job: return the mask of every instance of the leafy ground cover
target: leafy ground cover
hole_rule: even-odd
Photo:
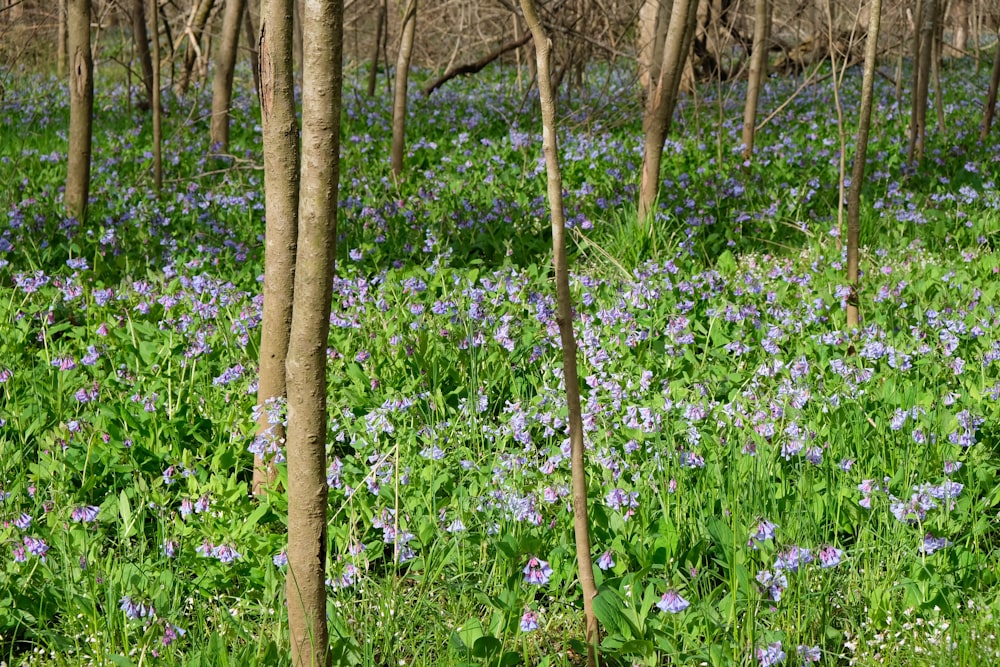
[[[1000,660],[996,635],[1000,368],[999,144],[976,139],[984,77],[956,64],[944,71],[948,130],[931,133],[928,162],[916,172],[904,166],[906,116],[880,80],[863,221],[862,330],[844,331],[844,260],[837,233],[839,138],[830,86],[810,87],[762,130],[754,165],[738,162],[741,87],[708,87],[684,103],[668,153],[655,234],[642,236],[631,223],[640,160],[639,105],[626,78],[597,71],[563,108],[562,163],[573,239],[594,549],[605,655],[624,664],[980,665]],[[111,80],[98,85],[91,224],[84,228],[60,214],[68,92],[55,80],[13,71],[0,107],[0,323],[0,657],[13,665],[284,665],[284,498],[277,492],[258,502],[246,495],[252,461],[263,225],[259,130],[249,93],[237,99],[233,157],[212,157],[207,142],[207,98],[167,99],[166,192],[152,195],[148,124]],[[397,185],[389,177],[387,105],[348,88],[345,99],[340,256],[330,343],[330,525],[329,614],[338,664],[577,664],[584,649],[568,499],[569,467],[537,115],[513,80],[495,75],[461,81],[412,106],[407,180]],[[799,82],[771,80],[761,108],[776,108]],[[860,83],[849,75],[840,91],[850,128]]]

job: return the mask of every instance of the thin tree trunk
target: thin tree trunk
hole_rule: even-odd
[[[336,249],[340,126],[343,1],[339,0],[307,0],[303,17],[303,38],[302,151],[299,208],[299,226],[291,333],[286,369],[288,396],[288,571],[286,587],[293,664],[297,667],[321,667],[332,663],[328,645],[326,573],[328,485],[326,481],[327,405],[327,353]]]
[[[141,66],[146,96],[145,102],[140,105],[146,108],[152,108],[153,88],[153,69],[149,46],[149,39],[147,33],[144,8],[145,0],[132,0],[131,16],[133,36]]]
[[[859,325],[859,296],[858,292],[859,266],[860,197],[864,181],[868,140],[870,131],[873,100],[873,92],[877,54],[877,44],[880,26],[881,0],[873,0],[870,9],[863,75],[861,104],[856,147],[851,175],[851,183],[848,194],[847,272],[847,278],[850,291],[847,302],[847,330],[857,329]]]
[[[162,184],[162,124],[161,89],[161,69],[159,39],[159,26],[157,0],[150,0],[150,31],[152,52],[151,56],[152,76],[152,92],[151,99],[153,122],[153,145],[154,185],[158,194],[161,190]]]
[[[299,131],[294,99],[293,42],[293,0],[261,0],[259,55],[261,79],[260,95],[264,150],[265,229],[265,263],[258,387],[258,406],[257,451],[254,462],[253,493],[262,495],[277,476],[272,461],[275,450],[285,442],[285,431],[280,420],[269,420],[268,412],[276,412],[286,396],[286,362],[291,324],[298,226],[299,186]]]
[[[188,24],[184,34],[180,36],[179,40],[183,40],[185,36],[189,39],[185,53],[184,66],[178,80],[175,85],[175,89],[178,95],[183,95],[187,92],[196,60],[202,57],[199,46],[202,34],[214,4],[214,0],[200,0],[191,19]]]
[[[70,112],[67,175],[64,198],[67,214],[85,224],[89,195],[92,141],[93,89],[93,67],[90,38],[91,0],[68,0],[68,15],[67,19],[70,66]]]
[[[370,69],[368,74],[367,87],[367,93],[368,97],[374,97],[378,70],[379,55],[384,33],[387,27],[385,25],[387,18],[387,0],[378,0],[378,11],[376,17],[376,35],[372,47],[370,58]]]
[[[770,0],[756,0],[755,9],[755,20],[753,38],[753,51],[750,66],[749,76],[743,122],[742,136],[744,145],[743,156],[744,161],[750,162],[753,152],[758,102],[764,79],[767,75],[767,46],[770,18]]]
[[[671,124],[684,57],[683,49],[688,22],[688,13],[692,0],[674,0],[664,45],[659,74],[656,81],[652,83],[653,91],[647,99],[644,121],[644,147],[638,207],[638,218],[641,225],[649,224],[649,230],[653,231],[649,218],[659,192],[661,159],[664,142]]]
[[[407,0],[403,18],[400,45],[397,58],[395,77],[395,84],[392,119],[391,167],[393,175],[397,179],[401,177],[404,165],[408,70],[413,46],[417,13],[418,0]]]
[[[919,60],[916,64],[917,70],[917,85],[913,93],[914,112],[912,117],[914,121],[911,138],[911,151],[909,157],[911,162],[921,163],[925,151],[927,131],[926,126],[926,118],[929,84],[934,53],[934,32],[937,0],[922,0],[922,19],[919,25],[920,43]]]
[[[248,2],[246,8],[243,19],[244,36],[250,56],[250,60],[255,93],[258,97],[259,102],[260,84],[260,75],[258,53],[258,34],[254,26],[254,21],[253,16],[254,10],[251,2]]]
[[[652,95],[652,89],[659,77],[659,72],[662,61],[662,53],[672,8],[672,0],[644,0],[639,13],[639,50],[638,57],[639,79],[640,85],[647,96]]]
[[[293,15],[293,53],[294,73],[296,82],[301,84],[301,76],[303,61],[303,0],[294,0]]]
[[[991,77],[989,89],[983,115],[983,119],[981,127],[980,138],[984,141],[989,135],[994,115],[998,94],[998,88],[1000,88],[1000,32],[998,32],[998,42],[995,46],[995,51]]]
[[[230,109],[232,98],[233,80],[239,41],[241,21],[246,9],[245,0],[227,0],[225,4],[221,41],[218,51],[213,83],[213,94],[210,129],[210,142],[222,153],[228,152],[229,142]]]
[[[57,76],[61,79],[66,76],[67,60],[67,43],[68,39],[67,18],[67,0],[58,0],[57,11]]]
[[[588,651],[588,666],[593,667],[597,664],[596,649],[599,639],[599,627],[592,603],[597,594],[591,555],[587,498],[585,457],[577,364],[577,351],[573,329],[573,309],[569,286],[561,176],[558,161],[558,147],[553,89],[549,70],[551,42],[545,33],[537,14],[533,0],[521,0],[521,7],[535,46],[539,92],[543,123],[543,146],[547,175],[547,191],[550,208],[553,239],[553,259],[557,289],[558,311],[557,317],[563,354],[563,373],[566,391],[571,448],[571,464],[574,525],[578,572],[583,595]]]
[[[915,154],[918,134],[917,121],[917,105],[916,97],[920,82],[920,67],[921,27],[923,22],[924,0],[916,0],[916,7],[913,19],[913,36],[911,60],[912,65],[911,86],[910,92],[911,102],[907,161],[912,162]]]

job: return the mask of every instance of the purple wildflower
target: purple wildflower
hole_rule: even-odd
[[[538,618],[536,613],[530,610],[526,610],[522,616],[520,622],[520,628],[522,632],[530,632],[538,629]]]
[[[548,562],[532,556],[523,570],[524,578],[526,583],[537,585],[546,585],[549,581],[551,575],[553,571]]]
[[[686,600],[679,594],[675,590],[671,589],[664,594],[661,599],[656,605],[661,611],[675,614],[683,611],[689,607],[690,602]]]
[[[835,567],[840,564],[843,554],[843,550],[828,545],[819,549],[817,556],[821,567],[824,568],[828,568]]]
[[[782,642],[778,641],[763,647],[756,648],[756,656],[761,667],[768,667],[779,664],[785,660],[786,655],[782,648]]]
[[[820,662],[821,658],[821,651],[818,645],[810,647],[805,645],[799,645],[797,648],[797,654],[801,657],[803,666],[810,662]]]
[[[99,512],[99,507],[95,506],[80,506],[72,510],[71,517],[75,522],[89,523],[96,520]]]

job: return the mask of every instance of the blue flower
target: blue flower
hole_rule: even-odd
[[[614,561],[612,552],[609,550],[603,553],[597,561],[598,567],[602,570],[606,571],[615,566],[615,561]]]
[[[520,628],[522,632],[530,632],[538,629],[538,621],[537,614],[530,610],[526,610],[520,620]]]
[[[782,649],[782,645],[779,640],[764,647],[758,647],[756,650],[756,656],[761,667],[768,667],[779,664],[785,660],[786,654]]]
[[[672,589],[663,594],[661,600],[656,605],[661,611],[675,614],[683,611],[689,607],[690,603],[674,590]]]
[[[553,571],[548,562],[532,556],[523,570],[525,582],[530,584],[539,585],[546,585],[549,581],[551,575]]]
[[[74,509],[71,514],[72,519],[77,522],[89,523],[96,520],[99,512],[99,507],[95,506],[82,506]]]

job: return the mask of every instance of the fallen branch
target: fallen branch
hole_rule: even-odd
[[[459,76],[474,74],[480,71],[503,55],[520,47],[532,40],[530,32],[519,39],[504,45],[473,63],[467,63],[451,68],[441,76],[425,86],[422,91],[425,96],[429,96],[438,88],[448,81]]]

